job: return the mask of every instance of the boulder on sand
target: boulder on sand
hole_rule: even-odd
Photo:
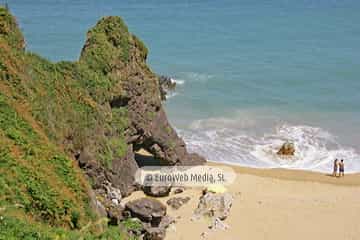
[[[155,199],[149,198],[141,198],[128,202],[125,206],[125,212],[128,218],[136,218],[140,220],[142,224],[144,233],[143,239],[150,240],[160,240],[165,238],[166,230],[167,227],[174,222],[174,219],[166,215],[166,206],[159,201]]]
[[[161,197],[168,196],[171,190],[171,186],[143,186],[142,189],[145,194],[149,196],[156,197]]]
[[[154,199],[148,198],[141,198],[128,202],[125,206],[125,211],[129,211],[131,217],[140,219],[143,222],[149,222],[153,224],[151,225],[158,225],[160,222],[161,218],[165,216],[166,214],[166,206],[159,201]]]

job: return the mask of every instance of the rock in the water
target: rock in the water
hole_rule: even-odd
[[[293,156],[295,153],[295,147],[293,143],[287,142],[283,144],[277,153],[279,155],[289,156]]]
[[[155,197],[161,197],[168,196],[171,190],[171,187],[169,186],[145,186],[142,188],[144,193],[147,195]]]
[[[227,193],[221,194],[217,194],[209,192],[208,192],[200,198],[200,201],[196,210],[195,211],[195,217],[208,216],[214,218],[219,218],[220,220],[224,220],[229,215],[233,200],[233,198],[231,194]]]
[[[128,202],[125,206],[125,210],[130,212],[131,217],[135,217],[139,219],[143,222],[150,222],[152,226],[157,226],[160,224],[161,220],[166,214],[166,206],[164,205],[159,201],[154,199],[148,198],[141,198],[136,200]]]
[[[187,203],[190,199],[190,197],[173,197],[173,198],[168,199],[166,203],[174,209],[176,209],[176,210],[180,208],[183,204]]]
[[[170,77],[161,75],[163,76],[159,76],[158,81],[159,79],[159,90],[161,95],[161,99],[164,100],[166,100],[166,96],[168,92],[168,91],[172,91],[174,90],[176,86],[176,82],[171,79]]]

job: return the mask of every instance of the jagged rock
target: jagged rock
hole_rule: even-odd
[[[166,206],[164,205],[159,201],[154,199],[148,198],[142,198],[128,202],[125,206],[125,210],[130,212],[131,217],[135,217],[139,219],[144,222],[149,222],[153,226],[157,226],[160,224],[161,220],[166,214]]]
[[[166,203],[174,209],[179,209],[182,205],[187,203],[190,199],[190,197],[172,197],[174,198],[170,198]]]
[[[144,44],[137,38],[133,35],[129,33],[125,24],[119,17],[105,17],[98,22],[95,27],[90,30],[88,34],[87,40],[81,52],[80,62],[85,62],[93,70],[103,73],[111,78],[114,87],[110,88],[106,95],[111,97],[109,100],[109,106],[116,110],[119,106],[127,109],[128,125],[126,132],[127,144],[133,144],[135,151],[143,148],[153,154],[155,158],[167,165],[196,165],[205,163],[205,159],[195,154],[189,154],[186,149],[185,143],[177,134],[168,121],[161,102],[161,98],[159,78],[146,66],[147,50]],[[98,53],[98,49],[103,49],[102,46],[110,52],[103,53],[101,58],[94,58],[94,53]],[[169,87],[173,87],[173,83],[169,82],[167,78],[162,78],[163,85]],[[124,194],[123,189],[120,187],[122,194]]]
[[[123,213],[124,209],[121,205],[117,204],[118,205],[109,204],[108,208],[107,209],[107,216],[109,220],[109,224],[112,225],[117,225],[124,219],[123,217]]]
[[[159,81],[160,85],[169,90],[174,90],[176,86],[176,82],[171,79],[171,78],[167,76],[162,75],[160,76],[159,77]]]
[[[126,154],[123,158],[117,158],[113,159],[111,169],[106,172],[106,174],[113,187],[120,189],[122,196],[128,196],[132,192],[137,189],[135,182],[135,174],[138,169],[138,165],[135,160],[133,150],[131,145],[129,145]]]
[[[283,144],[277,153],[279,155],[289,156],[293,156],[295,153],[295,147],[293,143],[287,142]]]
[[[109,185],[105,187],[107,192],[107,196],[105,196],[115,204],[118,205],[120,202],[122,198],[120,190],[111,186],[112,185]]]
[[[113,168],[109,169],[101,165],[90,152],[90,151],[85,148],[80,154],[78,158],[79,165],[86,173],[92,180],[94,189],[104,189],[107,193],[113,196],[109,196],[110,200],[117,198],[120,203],[120,201],[122,196],[127,196],[136,189],[135,178],[135,173],[138,168],[138,166],[134,158],[134,154],[131,146],[128,146],[126,154],[122,159],[113,159],[112,163],[112,167]],[[109,183],[111,183],[112,190],[117,189],[120,191],[116,193],[109,189]]]
[[[201,197],[197,208],[194,213],[194,214],[196,218],[200,218],[202,216],[208,216],[214,218],[219,218],[220,220],[224,220],[229,215],[233,200],[233,199],[232,195],[228,193],[218,194],[208,192]]]
[[[158,77],[159,81],[159,85],[160,89],[159,89],[161,96],[161,98],[163,101],[166,100],[166,96],[168,92],[168,91],[172,91],[174,90],[176,86],[176,82],[171,79],[170,77],[164,76],[163,75]]]
[[[143,186],[143,191],[146,195],[156,197],[161,197],[168,196],[171,190],[171,187],[169,186]]]
[[[107,212],[105,208],[101,202],[97,200],[95,192],[91,189],[88,191],[88,195],[90,200],[90,206],[94,211],[100,218],[107,217]]]

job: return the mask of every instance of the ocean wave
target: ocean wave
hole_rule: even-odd
[[[335,158],[344,159],[347,172],[360,172],[360,155],[354,149],[343,146],[337,142],[337,138],[329,132],[321,128],[312,126],[283,124],[275,127],[267,133],[258,136],[242,129],[230,127],[223,123],[222,127],[213,127],[214,120],[209,121],[197,121],[193,123],[191,128],[187,130],[179,130],[179,133],[184,139],[187,144],[189,151],[199,153],[211,161],[227,163],[253,167],[268,168],[279,168],[300,169],[327,172],[331,171],[333,162]],[[295,156],[290,158],[279,157],[276,153],[285,141],[290,141],[294,143],[296,148]],[[218,122],[222,120],[217,119]]]

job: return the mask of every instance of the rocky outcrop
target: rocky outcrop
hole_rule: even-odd
[[[165,238],[166,228],[175,221],[172,218],[166,215],[166,206],[157,200],[148,198],[142,198],[127,203],[125,207],[125,213],[126,217],[131,218],[136,218],[140,220],[142,224],[144,232],[144,239],[153,240],[160,240]]]
[[[146,65],[147,50],[144,44],[136,37],[129,32],[124,22],[118,17],[104,17],[88,32],[86,42],[81,53],[80,61],[93,71],[106,77],[107,83],[111,88],[102,89],[103,83],[90,93],[95,100],[111,109],[112,118],[120,122],[121,131],[114,120],[110,123],[115,126],[109,131],[101,126],[97,131],[104,135],[104,139],[123,139],[127,147],[123,154],[116,154],[123,144],[106,144],[108,150],[99,147],[98,143],[89,143],[91,147],[85,147],[79,150],[72,150],[81,152],[78,157],[79,163],[91,180],[95,189],[103,189],[110,182],[112,187],[119,189],[122,196],[126,196],[136,189],[134,178],[138,166],[134,158],[134,152],[142,148],[153,154],[164,165],[195,165],[204,163],[205,159],[195,154],[189,154],[183,141],[169,124],[161,102],[161,89],[174,87],[169,79],[155,75]],[[110,151],[110,165],[107,166],[97,158],[105,151]],[[144,191],[151,196],[160,196],[167,195],[169,191],[156,191],[152,187]],[[118,112],[124,115],[117,116]]]
[[[78,160],[80,167],[85,170],[92,183],[92,187],[96,190],[97,189],[102,189],[107,193],[110,183],[112,187],[118,189],[120,193],[118,194],[125,196],[129,195],[133,191],[138,187],[135,184],[134,174],[138,168],[137,164],[134,158],[134,154],[130,145],[125,157],[121,158],[113,159],[111,169],[107,168],[99,163],[94,156],[92,156],[90,152],[85,149],[80,153]],[[110,200],[112,200],[110,196]]]
[[[294,144],[289,142],[285,142],[281,147],[277,153],[278,155],[289,156],[294,156],[295,152],[295,148]]]
[[[177,134],[168,122],[165,112],[162,106],[159,79],[146,65],[147,49],[141,41],[129,32],[123,21],[117,17],[107,17],[100,20],[95,27],[88,32],[86,43],[82,50],[80,61],[85,63],[94,71],[103,73],[110,79],[112,87],[106,94],[105,99],[113,110],[120,109],[126,109],[128,123],[123,134],[129,147],[125,156],[121,158],[112,160],[112,166],[107,169],[100,166],[89,172],[90,175],[101,181],[104,177],[116,187],[120,188],[123,195],[130,193],[133,189],[133,177],[137,167],[134,159],[133,152],[142,148],[146,149],[164,164],[169,165],[195,165],[204,163],[205,159],[196,154],[189,154],[186,149],[185,143]],[[168,86],[172,85],[167,81],[163,80],[161,85]],[[103,93],[96,91],[94,98],[100,98],[97,94]],[[97,174],[91,174],[94,170]]]
[[[53,203],[48,205],[49,209],[39,209],[38,214],[62,226],[74,215],[72,227],[78,227],[78,210],[63,214],[56,209],[66,209],[61,205],[70,202],[78,209],[82,209],[89,202],[99,215],[109,217],[112,224],[117,224],[121,219],[122,212],[121,199],[140,187],[135,184],[134,177],[138,167],[133,153],[143,147],[164,165],[190,165],[201,164],[206,161],[198,155],[188,153],[184,142],[177,134],[169,123],[162,105],[160,85],[171,87],[165,80],[160,84],[159,77],[150,70],[146,63],[148,52],[147,47],[137,37],[130,33],[126,25],[120,17],[104,17],[92,28],[88,31],[85,43],[79,60],[74,62],[63,61],[53,63],[38,55],[26,51],[24,38],[14,19],[5,8],[0,7],[0,99],[3,103],[1,115],[5,120],[1,125],[2,131],[15,130],[10,133],[0,134],[1,139],[9,149],[15,149],[8,144],[14,142],[25,149],[17,156],[19,164],[36,164],[29,169],[38,169],[43,178],[55,179],[60,178],[53,187],[60,187],[55,192],[67,187],[66,194],[58,194]],[[85,189],[90,184],[96,196],[90,196],[91,201],[87,201]],[[87,184],[76,164],[69,164],[70,159],[75,160],[86,175],[88,180]],[[29,155],[37,161],[29,161],[19,159]],[[49,174],[39,166],[52,166],[47,168],[53,172]],[[84,223],[88,218],[85,213],[81,213]],[[47,214],[57,211],[57,213],[47,218]],[[57,201],[69,197],[71,201]],[[11,110],[5,111],[5,102]],[[46,188],[36,191],[43,194]],[[24,123],[17,125],[23,117]],[[51,199],[52,190],[47,192]],[[64,186],[57,185],[64,181]]]
[[[166,97],[169,91],[174,91],[176,86],[176,82],[171,79],[171,78],[167,76],[162,75],[158,77],[159,81],[159,85],[160,89],[159,89],[161,96],[161,100],[166,100]]]

